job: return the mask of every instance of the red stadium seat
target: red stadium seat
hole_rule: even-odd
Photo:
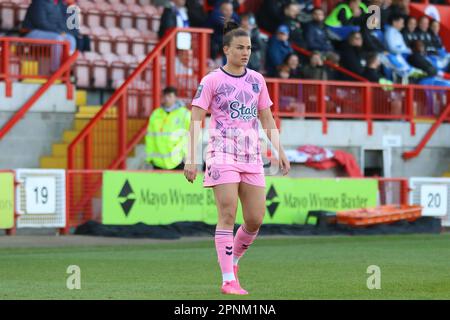
[[[79,87],[86,88],[90,87],[90,69],[91,69],[89,61],[83,58],[78,58],[75,64],[74,72],[75,74],[76,81],[76,85]]]
[[[2,3],[0,7],[0,19],[1,23],[0,28],[5,30],[14,28],[15,24],[16,8],[17,8],[16,4],[9,2],[5,2],[7,3]]]
[[[125,55],[130,53],[130,38],[125,36],[119,36],[115,38],[115,48],[114,52],[119,55]]]
[[[99,60],[95,60],[92,66],[92,75],[93,81],[92,86],[95,88],[107,88],[108,86],[108,66],[106,61]]]

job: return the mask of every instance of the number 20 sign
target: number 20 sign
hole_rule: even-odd
[[[446,216],[448,208],[447,207],[447,197],[448,191],[446,185],[421,185],[421,205],[423,208],[423,216]]]
[[[53,177],[27,177],[25,184],[26,198],[26,212],[29,214],[54,214],[56,211],[56,179]]]

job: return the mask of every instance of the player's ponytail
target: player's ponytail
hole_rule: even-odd
[[[239,24],[232,20],[230,20],[224,24],[223,33],[223,46],[229,46],[231,42],[234,37],[247,36],[249,36],[248,32],[241,28],[240,28]]]

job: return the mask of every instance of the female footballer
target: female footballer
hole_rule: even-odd
[[[278,164],[284,176],[290,171],[290,164],[279,141],[279,135],[270,108],[272,104],[265,80],[260,73],[246,68],[251,52],[251,41],[248,33],[233,22],[227,22],[224,28],[223,49],[227,62],[224,66],[209,73],[202,79],[192,103],[190,138],[188,157],[184,169],[184,175],[189,182],[193,183],[197,174],[197,164],[202,163],[196,158],[199,129],[208,109],[211,110],[208,147],[205,161],[206,165],[204,180],[204,187],[213,187],[218,213],[218,221],[215,233],[215,244],[223,280],[221,293],[243,295],[249,293],[241,287],[237,276],[239,259],[253,242],[257,235],[265,213],[265,179],[258,134],[258,118],[274,148],[278,151]],[[242,205],[244,222],[233,237],[238,201],[238,197]]]

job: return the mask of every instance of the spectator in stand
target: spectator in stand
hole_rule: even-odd
[[[401,33],[401,31],[404,27],[404,19],[402,15],[391,15],[389,20],[389,24],[386,28],[385,37],[385,43],[387,48],[390,53],[395,54],[399,54],[407,56],[407,55],[411,54],[411,49],[407,46]]]
[[[323,22],[324,20],[324,11],[320,8],[314,8],[312,14],[312,21],[306,25],[305,32],[305,39],[308,50],[313,51],[318,51],[324,54],[334,50],[332,45],[326,28]]]
[[[336,80],[341,80],[341,72],[336,69],[331,67],[332,66],[325,65],[326,73],[327,71],[327,76],[328,80],[333,80],[338,81]],[[337,53],[333,52],[328,52],[325,57],[325,61],[327,61],[335,65],[340,65],[340,57]]]
[[[446,49],[443,45],[442,40],[439,34],[440,30],[440,22],[436,20],[432,20],[430,24],[430,29],[429,27],[431,38],[431,45],[433,48],[433,50],[437,52],[439,57],[444,58],[450,59],[450,55]]]
[[[293,50],[288,41],[289,37],[289,29],[286,25],[282,25],[278,27],[277,31],[270,39],[268,45],[266,57],[266,71],[268,76],[277,76],[277,67],[281,65],[286,57],[288,55],[293,52]]]
[[[238,12],[243,9],[242,8],[245,1],[246,0],[230,0],[233,6],[233,10],[236,12]],[[219,5],[224,0],[204,0],[202,1],[207,1],[208,5],[212,7],[215,7]]]
[[[400,31],[404,28],[404,19],[402,14],[392,14],[389,19],[389,25],[386,26],[385,37],[385,44],[388,49],[389,53],[384,61],[381,63],[394,72],[393,76],[397,75],[402,78],[402,82],[406,84],[410,77],[419,77],[423,76],[423,72],[411,66],[405,59],[413,52],[406,44]]]
[[[272,33],[276,33],[277,27],[283,23],[283,13],[282,9],[286,1],[272,0],[263,0],[263,1],[256,15],[257,22],[260,28],[266,31]]]
[[[381,62],[377,53],[373,52],[368,54],[367,53],[366,61],[366,65],[363,72],[362,76],[368,80],[372,82],[374,82],[379,83],[380,81],[383,77],[381,73],[380,66],[381,68]]]
[[[402,31],[402,35],[407,46],[410,48],[412,47],[412,44],[415,40],[419,40],[418,39],[416,31],[417,23],[417,18],[411,16],[407,18],[406,26]]]
[[[23,23],[23,29],[25,29],[27,38],[65,41],[69,41],[70,45],[70,52],[73,53],[76,49],[76,40],[74,36],[66,32],[67,30],[66,15],[61,12],[61,0],[33,0],[27,10]]]
[[[228,0],[223,0],[218,2],[214,10],[210,14],[208,19],[207,26],[213,29],[214,32],[211,38],[211,58],[215,59],[222,56],[223,36],[223,30],[225,23],[232,20],[239,24],[240,20],[239,17],[234,11],[232,2]]]
[[[67,32],[66,14],[63,14],[61,7],[62,5],[59,0],[33,0],[28,8],[22,26],[26,38],[64,41],[68,41],[70,54],[72,54],[76,49],[76,38],[71,34]],[[62,47],[59,45],[52,45],[52,58],[49,71],[54,72],[59,68],[62,55]]]
[[[422,41],[425,46],[425,50],[428,56],[430,57],[431,61],[438,70],[446,70],[450,61],[450,57],[446,57],[444,54],[442,57],[433,45],[433,36],[431,31],[429,27],[430,23],[430,19],[426,16],[422,16],[419,20],[418,26],[416,30],[417,38]]]
[[[434,49],[431,49],[439,54],[443,51],[447,53],[442,43],[442,40],[439,34],[440,30],[440,22],[436,20],[433,19],[430,24],[429,31],[431,37],[430,46]]]
[[[249,61],[247,65],[251,70],[260,71],[264,57],[263,57],[265,50],[265,44],[261,37],[260,32],[253,14],[248,13],[241,16],[241,27],[249,33],[251,38],[252,50]]]
[[[301,77],[305,79],[320,80],[328,80],[328,75],[321,56],[321,53],[316,51],[312,53],[309,60],[309,64],[307,64],[301,67]]]
[[[410,14],[409,8],[410,2],[410,0],[392,0],[392,4],[389,8],[389,12],[388,21],[389,23],[389,20],[390,16],[394,15],[398,15],[402,16],[405,21],[407,21],[406,20]]]
[[[298,55],[295,53],[289,53],[284,60],[284,65],[288,66],[289,70],[288,69],[289,77],[287,78],[301,78],[301,74],[300,61]]]
[[[74,26],[74,28],[69,28],[68,23],[65,23],[66,28],[65,32],[72,35],[76,41],[76,46],[77,50],[84,52],[91,51],[91,43],[90,38],[86,35],[82,35],[79,31],[79,27]],[[73,13],[69,14],[68,12],[68,8],[73,5],[76,5],[76,0],[64,0],[60,2],[60,7],[62,14],[66,21],[68,21]]]
[[[413,53],[408,59],[411,64],[425,73],[423,77],[417,79],[416,83],[423,85],[443,86],[450,87],[450,74],[448,74],[438,70],[428,59],[426,53],[425,44],[420,40],[416,40],[413,44]],[[437,91],[424,90],[428,101],[427,106],[427,114],[434,114],[432,99],[432,95]],[[447,92],[442,91],[443,96],[445,96]]]
[[[360,0],[348,0],[348,3],[344,2],[337,5],[331,12],[325,21],[325,25],[331,29],[337,36],[340,40],[345,40],[351,32],[358,31],[362,22],[363,15],[368,12],[367,6]]]
[[[207,20],[207,14],[204,9],[204,7],[202,1],[198,0],[186,0],[186,4],[187,12],[189,19],[189,23],[191,27],[205,27]]]
[[[289,79],[290,77],[290,69],[288,65],[286,64],[282,64],[277,67],[278,72],[277,77],[283,79]]]
[[[166,6],[161,17],[159,30],[158,33],[159,38],[163,37],[169,29],[177,27],[179,28],[188,27],[190,26],[189,20],[188,11],[186,7],[186,0],[172,0],[167,7]]]
[[[346,44],[343,45],[341,55],[340,53],[341,58],[340,62],[341,66],[354,73],[360,76],[363,76],[364,69],[366,62],[363,51],[363,41],[362,36],[360,32],[352,32],[348,37]],[[343,74],[343,80],[354,81],[354,78]]]
[[[389,16],[391,12],[392,0],[381,0],[380,10],[381,20],[381,28],[384,32],[385,28],[385,27],[388,23]]]
[[[303,32],[299,18],[300,12],[300,4],[293,2],[291,2],[286,4],[283,8],[283,24],[288,26],[290,31],[290,35],[289,40],[292,43],[301,47],[306,47],[305,41],[303,36]]]
[[[438,70],[433,64],[430,60],[426,53],[425,45],[422,40],[417,40],[413,42],[413,52],[408,58],[408,62],[413,66],[426,72],[424,76],[428,78],[433,77],[439,77],[443,78],[448,79],[450,78],[450,74]]]
[[[372,13],[368,13],[364,15],[361,21],[360,31],[361,33],[364,45],[364,52],[372,52],[383,53],[387,50],[384,44],[383,33],[380,29],[376,28],[377,26],[381,26],[381,21],[376,16],[372,16]]]
[[[417,37],[417,40],[421,40],[425,46],[425,49],[428,55],[434,55],[438,52],[434,52],[431,43],[432,39],[429,30],[430,19],[426,16],[421,16],[418,21],[418,25],[415,32]]]

